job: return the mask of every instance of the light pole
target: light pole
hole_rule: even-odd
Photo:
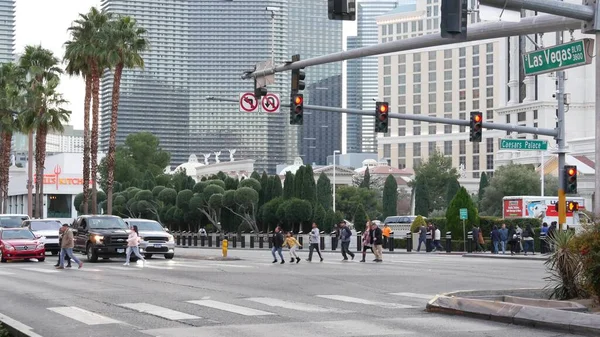
[[[277,7],[270,7],[270,6],[265,8],[266,10],[271,12],[271,26],[272,24],[271,31],[272,35],[271,38],[271,42],[272,46],[271,51],[271,59],[273,66],[275,65],[274,61],[275,43],[275,12],[279,10],[279,8]]]
[[[336,196],[336,162],[335,157],[336,159],[336,154],[340,154],[340,150],[334,150],[333,153],[333,186],[332,190],[333,194],[333,210],[334,214],[336,210],[335,208]]]

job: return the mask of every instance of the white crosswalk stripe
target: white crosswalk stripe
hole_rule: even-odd
[[[390,295],[406,297],[416,298],[429,300],[436,296],[434,295],[423,294],[404,292],[401,292],[397,293],[390,293]]]
[[[94,325],[115,324],[119,324],[123,322],[121,322],[98,314],[76,307],[54,307],[52,308],[46,308],[49,310],[74,320],[78,321],[87,325]]]
[[[118,305],[120,306],[135,310],[142,313],[146,313],[151,315],[160,317],[165,318],[171,320],[181,320],[200,319],[201,317],[196,316],[166,308],[146,303],[124,303]]]
[[[136,268],[135,266],[131,267],[127,267],[113,266],[108,266],[107,268],[115,270],[129,271],[134,270],[134,271],[141,270],[141,268]]]
[[[246,300],[262,304],[273,307],[278,307],[286,309],[301,311],[306,312],[329,312],[348,313],[348,311],[341,310],[332,308],[328,308],[315,305],[298,302],[280,300],[280,299],[264,297],[257,298],[247,298]]]
[[[245,307],[231,304],[212,300],[195,300],[191,301],[186,301],[189,303],[210,308],[216,309],[233,313],[245,316],[259,316],[274,315],[273,313],[255,309]]]
[[[13,275],[16,273],[4,270],[0,270],[0,276],[4,276]]]
[[[60,271],[53,269],[33,268],[20,268],[21,270],[37,272],[42,273],[57,273]]]
[[[229,264],[225,264],[227,263],[219,264],[216,263],[212,264],[208,264],[211,266],[223,267],[238,268],[255,268],[252,266],[245,265]]]
[[[389,308],[404,309],[415,308],[412,306],[394,303],[390,303],[373,301],[360,298],[346,296],[338,295],[317,295],[317,297],[329,299],[343,302],[370,305]]]

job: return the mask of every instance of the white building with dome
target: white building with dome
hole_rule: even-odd
[[[171,171],[169,166],[165,170],[166,173],[171,174],[184,170],[188,176],[192,177],[196,182],[200,181],[204,177],[208,177],[216,174],[222,172],[230,177],[240,179],[249,177],[254,171],[254,165],[255,161],[251,159],[241,160],[235,160],[234,157],[235,150],[229,150],[229,161],[220,162],[220,158],[221,152],[214,152],[215,158],[213,164],[209,160],[212,154],[204,154],[204,163],[200,162],[195,154],[191,154],[188,159],[188,161],[178,166],[175,170]]]

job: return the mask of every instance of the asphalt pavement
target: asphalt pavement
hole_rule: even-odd
[[[383,336],[445,336],[449,337],[522,335],[530,337],[555,336],[572,336],[568,334],[468,318],[432,314],[424,311],[427,301],[437,293],[471,289],[506,289],[544,287],[546,273],[542,261],[503,259],[470,259],[455,255],[425,254],[384,255],[384,263],[370,262],[374,256],[369,255],[366,263],[359,263],[359,255],[352,261],[342,262],[340,253],[324,253],[324,262],[306,261],[307,251],[301,251],[302,262],[291,264],[285,251],[286,264],[273,264],[270,251],[231,250],[228,255],[242,260],[217,261],[204,258],[220,255],[220,251],[208,249],[178,249],[174,260],[152,258],[143,269],[140,263],[125,267],[120,259],[84,264],[84,269],[56,270],[53,266],[56,258],[50,257],[44,262],[11,262],[0,265],[0,315],[43,337],[85,336],[92,337],[108,336],[215,337],[231,336],[242,337],[292,335],[298,337]]]

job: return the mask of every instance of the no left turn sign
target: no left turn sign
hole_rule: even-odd
[[[240,113],[241,112],[256,112],[258,109],[258,101],[255,97],[253,93],[249,92],[245,92],[247,93],[240,93],[239,106]]]
[[[267,113],[277,113],[279,112],[280,104],[280,98],[279,94],[269,93],[267,95],[262,97],[261,102],[261,106],[263,111]]]

